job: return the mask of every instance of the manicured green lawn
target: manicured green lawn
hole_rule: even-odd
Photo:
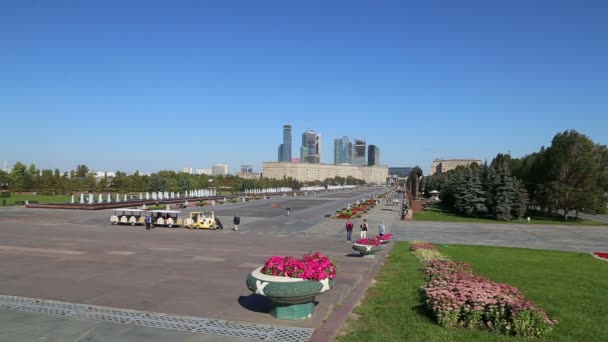
[[[414,213],[413,216],[414,220],[423,221],[459,222],[484,223],[528,223],[524,220],[499,221],[489,218],[476,218],[457,215],[445,210],[441,210],[440,208],[433,207],[422,213]],[[598,221],[579,219],[576,221],[564,221],[557,219],[540,216],[531,216],[531,224],[543,224],[566,225],[608,225],[608,223]]]
[[[441,252],[448,255],[455,261],[469,262],[476,274],[486,276],[495,281],[507,283],[517,287],[530,299],[545,309],[551,318],[560,321],[548,337],[538,341],[606,341],[608,334],[608,262],[594,259],[590,254],[510,248],[451,245],[439,248]],[[522,339],[499,335],[485,331],[445,328],[438,325],[425,313],[420,288],[424,282],[421,264],[410,254],[408,243],[398,243],[391,253],[389,259],[376,278],[377,284],[370,288],[361,304],[354,310],[355,318],[349,320],[344,329],[347,334],[338,338],[338,341],[512,341],[525,341]]]
[[[66,202],[70,202],[72,196],[68,195],[51,195],[47,196],[41,195],[18,195],[14,194],[6,198],[6,205],[14,205],[16,201],[26,201],[24,200],[32,201],[36,201],[39,203],[43,203]],[[0,207],[2,203],[2,198],[0,198]],[[75,200],[79,201],[79,197]]]

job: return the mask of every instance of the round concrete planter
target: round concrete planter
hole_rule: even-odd
[[[381,246],[364,245],[355,243],[353,243],[352,246],[353,249],[359,252],[362,257],[369,258],[375,258],[375,254],[376,252],[381,250]]]
[[[382,245],[385,245],[392,241],[392,239],[386,240],[382,240],[378,239]]]
[[[273,317],[280,319],[296,320],[310,318],[314,312],[315,296],[323,293],[331,289],[334,285],[334,279],[325,279],[320,281],[269,275],[264,274],[259,271],[263,268],[261,266],[250,273],[247,278],[246,282],[248,289],[255,293],[269,298],[271,302],[272,306],[270,313]]]

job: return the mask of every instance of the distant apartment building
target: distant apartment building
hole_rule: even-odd
[[[360,166],[367,165],[366,150],[366,141],[364,140],[358,139],[354,139],[353,144],[352,157],[351,164]]]
[[[321,163],[321,134],[309,129],[302,134],[302,143],[300,151],[300,158],[302,163]]]
[[[370,184],[385,184],[388,176],[388,168],[380,166],[359,166],[340,164],[342,165],[326,164],[297,163],[275,162],[264,162],[263,167],[262,175],[267,178],[274,179],[283,179],[287,177],[291,177],[301,182],[314,181],[322,181],[328,178],[333,178],[337,176],[345,178],[350,176],[357,179],[361,179]]]
[[[339,164],[351,164],[352,152],[352,144],[348,136],[344,136],[341,138],[334,140],[334,164],[338,165]]]
[[[194,171],[192,167],[186,167],[183,169],[183,173],[192,174],[194,173]]]
[[[291,125],[283,125],[283,143],[279,145],[278,150],[278,162],[289,162],[292,157],[292,129]]]
[[[375,166],[380,165],[380,149],[375,145],[369,145],[368,148],[368,166]]]
[[[228,165],[226,164],[214,164],[212,168],[212,175],[216,176],[221,175],[227,175],[228,173]]]
[[[197,175],[212,175],[212,169],[196,169],[195,171]]]
[[[474,163],[481,165],[481,160],[473,159],[435,159],[431,167],[430,171],[430,175],[437,173],[444,173],[454,169],[459,166],[464,166],[466,167]]]

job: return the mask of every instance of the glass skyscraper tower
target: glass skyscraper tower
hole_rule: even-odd
[[[292,157],[292,129],[291,125],[283,125],[283,143],[279,145],[278,152],[278,162],[290,162]]]
[[[321,163],[321,134],[309,129],[302,134],[301,158],[301,162],[310,163]]]
[[[334,164],[350,164],[352,157],[352,144],[348,136],[344,136],[341,138],[334,140]]]

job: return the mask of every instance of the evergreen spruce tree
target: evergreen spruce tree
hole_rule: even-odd
[[[516,190],[513,177],[510,176],[508,168],[504,165],[500,165],[498,171],[497,184],[494,195],[495,204],[494,211],[495,218],[498,220],[509,220],[512,218],[511,213],[516,197]]]
[[[513,178],[516,191],[515,200],[513,204],[512,210],[512,214],[520,220],[522,219],[525,214],[527,210],[527,206],[529,198],[528,194],[526,189],[521,182],[515,178]]]

